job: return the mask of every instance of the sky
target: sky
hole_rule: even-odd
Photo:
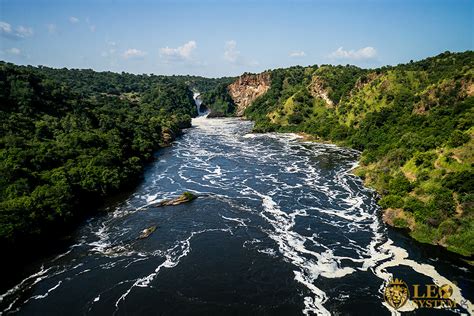
[[[59,68],[89,68],[100,71],[165,74],[189,74],[210,77],[233,76],[248,72],[256,72],[295,65],[334,64],[352,64],[367,68],[398,64],[421,59],[447,51],[474,50],[474,0],[344,0],[239,0],[173,0],[81,0],[0,0],[0,60],[21,64],[41,65]]]

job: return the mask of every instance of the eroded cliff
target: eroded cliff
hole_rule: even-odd
[[[228,87],[228,91],[233,100],[237,107],[236,110],[236,116],[242,116],[246,108],[256,99],[260,96],[267,92],[270,87],[271,81],[270,72],[264,72],[259,74],[244,74],[238,78],[235,82],[231,83]]]
[[[331,108],[334,106],[334,102],[329,98],[329,92],[327,87],[325,83],[320,77],[316,76],[314,76],[311,83],[308,87],[308,89],[311,95],[315,98],[320,98],[325,101],[326,107]]]

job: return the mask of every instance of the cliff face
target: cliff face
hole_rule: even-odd
[[[260,97],[262,102],[254,102],[244,111],[247,117],[255,121],[254,131],[265,132],[304,132],[317,139],[330,140],[362,151],[360,166],[353,172],[364,179],[365,184],[377,190],[381,197],[378,204],[385,210],[383,220],[391,225],[409,230],[412,237],[419,241],[445,247],[449,250],[468,257],[474,255],[474,210],[474,169],[472,164],[474,155],[474,52],[469,51],[462,53],[444,53],[420,61],[375,69],[363,69],[353,66],[331,66],[295,67],[274,70],[272,91]]]
[[[260,96],[267,92],[270,87],[271,80],[270,77],[270,72],[265,72],[258,74],[245,74],[241,76],[234,82],[228,86],[228,91],[233,100],[237,107],[236,112],[236,116],[242,116],[246,108],[256,99]]]
[[[315,98],[320,98],[324,100],[326,104],[326,107],[330,108],[334,107],[334,103],[333,102],[329,97],[329,92],[324,83],[322,79],[321,80],[318,76],[314,76],[316,77],[313,77],[312,82],[309,86],[308,88],[311,95]]]

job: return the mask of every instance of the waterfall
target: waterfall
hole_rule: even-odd
[[[201,110],[200,108],[202,103],[202,99],[200,97],[201,94],[198,92],[194,92],[193,94],[193,98],[195,102],[198,114],[200,116],[204,114]]]

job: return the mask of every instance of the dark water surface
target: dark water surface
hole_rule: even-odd
[[[147,169],[143,183],[123,202],[113,206],[107,215],[92,218],[77,231],[76,241],[66,252],[43,262],[37,272],[0,296],[0,311],[23,315],[136,315],[324,315],[328,314],[389,315],[393,310],[383,303],[381,291],[392,274],[410,284],[425,283],[450,284],[454,289],[453,297],[463,302],[467,309],[447,310],[417,309],[414,314],[437,314],[472,313],[473,287],[473,274],[464,263],[417,243],[392,230],[388,230],[381,222],[374,193],[363,187],[361,181],[349,173],[358,159],[358,152],[327,145],[300,142],[295,135],[249,134],[251,123],[234,119],[208,119],[201,117],[194,120],[194,126],[171,147],[157,152],[158,160]],[[198,199],[188,204],[159,208],[152,206],[162,199],[179,196],[184,191],[192,191],[199,195]],[[137,240],[142,230],[153,225],[158,227],[148,239]]]

